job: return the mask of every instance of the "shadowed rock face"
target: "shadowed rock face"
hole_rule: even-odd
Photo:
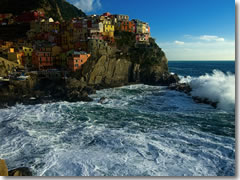
[[[29,168],[25,167],[21,167],[23,168],[18,168],[10,171],[8,172],[9,176],[32,176],[32,173]]]

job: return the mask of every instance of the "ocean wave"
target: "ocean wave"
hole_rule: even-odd
[[[181,83],[189,83],[192,89],[193,89],[191,93],[192,96],[196,96],[202,98],[206,98],[214,102],[218,102],[218,108],[229,111],[231,111],[235,110],[235,75],[229,72],[225,73],[219,70],[213,70],[212,74],[206,74],[202,76],[198,77],[193,77],[189,76],[181,77]]]

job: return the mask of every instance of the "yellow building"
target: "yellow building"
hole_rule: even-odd
[[[105,36],[109,36],[107,37],[113,38],[114,37],[114,33],[115,29],[114,25],[111,24],[111,20],[106,20],[106,18],[103,22],[103,35]]]
[[[20,65],[23,65],[23,54],[24,56],[23,52],[15,52],[15,49],[14,48],[10,48],[8,54],[8,60],[16,63]]]
[[[32,56],[33,48],[25,47],[23,47],[24,56]]]

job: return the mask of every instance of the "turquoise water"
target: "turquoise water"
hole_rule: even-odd
[[[234,75],[226,72],[234,70],[230,69],[225,72],[221,69],[213,72],[213,67],[209,76],[202,72],[199,76],[194,76],[182,77],[182,81],[190,81],[196,93],[212,97],[211,92],[211,86],[215,91],[215,99],[227,102],[224,107],[221,102],[217,109],[205,104],[196,104],[191,97],[179,92],[170,91],[165,87],[141,85],[135,85],[98,91],[97,94],[91,96],[95,101],[88,103],[81,102],[77,103],[60,102],[48,104],[27,106],[21,105],[0,110],[0,136],[4,138],[0,142],[0,158],[6,159],[10,168],[15,168],[21,166],[31,167],[35,175],[42,176],[233,176],[235,172],[235,115],[234,111],[235,99],[232,94]],[[218,79],[222,83],[227,80],[224,92],[218,87]],[[171,62],[170,67],[171,72],[177,71],[177,65]],[[106,97],[105,103],[101,104],[97,101],[102,97]],[[205,87],[210,87],[210,90],[200,93]],[[199,67],[193,66],[192,69],[197,68],[199,72]],[[183,76],[187,75],[177,72]]]

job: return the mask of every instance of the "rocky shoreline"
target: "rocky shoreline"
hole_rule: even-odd
[[[169,87],[168,85],[168,89],[177,91],[182,92],[192,97],[193,100],[197,103],[209,104],[210,105],[215,108],[217,108],[218,102],[215,102],[211,101],[208,99],[195,96],[192,96],[191,93],[192,89],[190,85],[186,83],[175,83],[171,84]]]
[[[87,102],[91,102],[93,99],[88,96],[96,93],[96,90],[100,90],[105,89],[125,86],[127,85],[140,84],[140,82],[133,82],[117,84],[112,85],[100,84],[89,86],[84,82],[80,80],[74,79],[76,78],[71,78],[67,80],[53,81],[49,79],[45,78],[40,80],[35,78],[36,79],[32,78],[32,77],[25,82],[21,81],[12,81],[1,86],[0,89],[1,96],[0,97],[0,109],[7,108],[13,106],[17,104],[29,105],[42,104],[57,102],[61,101],[74,102],[78,102],[82,101]],[[172,82],[174,78],[169,75],[170,79],[164,81],[161,85],[167,85],[166,81]],[[32,88],[31,84],[35,84]]]
[[[25,82],[25,86],[23,86],[23,82],[19,83],[11,83],[3,85],[0,89],[1,96],[0,97],[0,109],[7,108],[13,106],[17,104],[30,105],[52,103],[61,101],[74,102],[81,102],[79,101],[90,102],[94,100],[88,96],[92,94],[95,94],[97,90],[119,87],[123,86],[136,84],[140,84],[140,82],[133,82],[129,83],[117,84],[110,86],[108,85],[98,84],[94,86],[89,86],[85,83],[72,77],[72,79],[57,81],[52,81],[49,79],[41,79],[40,82],[41,84],[36,85],[38,89],[34,88],[28,92],[25,88],[30,86],[31,80]],[[217,106],[217,102],[213,102],[207,99],[202,98],[193,96],[191,94],[192,89],[189,84],[185,83],[179,83],[179,79],[177,75],[169,75],[165,80],[158,84],[154,83],[148,84],[146,85],[158,85],[167,86],[171,90],[182,92],[192,97],[193,100],[197,103],[201,103],[208,104],[216,108]],[[44,83],[41,82],[44,81]]]

